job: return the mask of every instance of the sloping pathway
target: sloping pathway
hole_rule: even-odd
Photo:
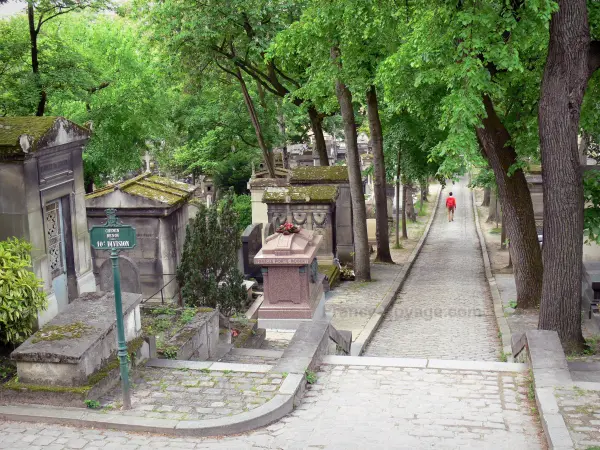
[[[433,224],[424,246],[415,263],[403,289],[366,349],[364,356],[411,357],[487,361],[498,361],[501,349],[498,337],[498,330],[487,283],[485,279],[483,263],[473,215],[472,198],[465,179],[455,185],[449,184],[443,192]],[[454,222],[448,222],[445,206],[445,199],[450,191],[455,194],[457,205]]]
[[[460,363],[456,362],[353,357],[345,360],[338,357],[326,357],[317,378],[317,383],[308,389],[299,408],[282,420],[266,428],[242,435],[219,438],[183,438],[92,429],[85,429],[35,423],[0,422],[0,449],[26,448],[32,450],[95,449],[144,450],[150,448],[236,449],[255,449],[260,448],[293,450],[308,449],[449,449],[540,450],[544,448],[527,399],[526,366],[517,364],[485,363]],[[339,364],[341,360],[358,365]],[[464,368],[443,369],[447,366],[460,367]]]

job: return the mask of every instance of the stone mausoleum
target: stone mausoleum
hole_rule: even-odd
[[[0,240],[15,237],[29,241],[33,248],[31,256],[34,274],[44,281],[44,290],[47,294],[48,302],[47,310],[39,314],[38,321],[40,326],[49,321],[82,293],[95,291],[96,287],[92,267],[90,244],[85,209],[82,151],[91,134],[89,130],[61,117],[1,117],[0,122],[0,224]]]
[[[309,187],[319,192],[326,192],[322,189],[335,187],[337,194],[335,198],[335,212],[331,219],[331,224],[333,227],[333,253],[338,257],[341,262],[353,262],[354,242],[352,216],[352,206],[347,166],[331,166],[327,167],[317,166],[313,167],[300,167],[291,171],[290,182],[291,186],[298,187]],[[324,242],[322,246],[327,246],[328,242]]]
[[[88,226],[99,225],[106,220],[105,209],[112,208],[117,209],[117,216],[123,223],[135,227],[137,236],[137,247],[120,255],[121,282],[123,291],[143,294],[143,298],[172,299],[177,295],[177,286],[174,278],[177,266],[181,259],[185,239],[186,227],[190,219],[189,202],[193,197],[196,186],[147,173],[134,178],[99,189],[85,197],[86,201]],[[94,272],[100,291],[112,290],[112,270],[108,252],[92,250]],[[161,296],[160,291],[166,285]]]
[[[316,255],[321,264],[332,264],[336,250],[336,201],[338,197],[338,190],[336,186],[328,185],[313,185],[311,186],[291,186],[267,190],[263,196],[263,202],[268,206],[268,219],[275,229],[287,221],[303,229],[312,231],[316,235],[322,236],[322,242]]]

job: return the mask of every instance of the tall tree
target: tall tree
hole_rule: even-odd
[[[541,297],[541,256],[533,219],[533,210],[522,170],[526,158],[537,155],[538,148],[536,127],[538,83],[544,65],[538,54],[544,50],[547,37],[547,21],[554,6],[551,1],[527,2],[508,2],[491,0],[483,2],[466,1],[455,4],[438,1],[411,2],[408,9],[408,23],[400,25],[406,42],[382,66],[380,73],[386,87],[386,100],[410,110],[423,108],[422,85],[436,89],[440,96],[437,102],[441,111],[439,125],[448,131],[448,137],[434,150],[443,160],[440,170],[442,175],[451,174],[457,165],[470,164],[480,158],[480,144],[486,149],[484,154],[494,171],[502,204],[507,213],[507,229],[515,266],[518,308],[538,305]]]
[[[377,248],[376,261],[391,263],[393,262],[390,251],[389,242],[388,214],[387,205],[387,192],[386,175],[383,144],[383,135],[379,112],[378,101],[375,86],[371,86],[367,93],[367,105],[369,126],[371,137],[371,142],[373,149],[375,206],[376,208],[376,230]]]
[[[336,81],[336,92],[343,120],[346,145],[346,153],[350,188],[351,192],[355,252],[354,261],[354,270],[357,281],[371,281],[370,268],[368,238],[366,222],[366,210],[358,150],[357,133],[351,92],[339,77]],[[331,47],[331,58],[336,66],[341,67],[339,47]]]
[[[539,329],[557,330],[566,351],[580,350],[584,342],[581,329],[581,293],[583,234],[583,189],[579,154],[577,142],[581,108],[588,81],[600,65],[600,41],[591,41],[586,0],[558,0],[558,11],[553,14],[550,23],[550,38],[539,107],[539,133],[542,157],[544,213],[544,278]]]
[[[47,98],[47,92],[42,80],[40,69],[38,38],[43,27],[46,23],[59,16],[78,10],[82,10],[86,8],[102,9],[108,5],[108,0],[27,0],[27,11],[30,45],[31,70],[37,87],[39,98],[35,114],[37,116],[43,116],[46,108]]]
[[[255,0],[249,1],[239,0],[231,1],[225,9],[220,3],[209,3],[200,8],[193,4],[180,0],[169,0],[159,3],[148,3],[143,11],[152,25],[153,31],[157,38],[164,40],[171,50],[181,57],[182,62],[190,67],[197,68],[217,67],[238,80],[244,80],[238,75],[238,71],[251,78],[266,92],[282,98],[290,98],[291,102],[306,109],[316,139],[316,149],[322,165],[329,165],[322,127],[323,117],[313,105],[292,93],[301,87],[302,80],[298,74],[284,72],[279,61],[272,55],[266,53],[271,41],[279,31],[285,29],[298,18],[301,10],[302,2],[283,0],[274,1],[266,0]],[[248,112],[253,124],[263,127],[257,119],[250,106]],[[257,136],[261,133],[257,130]]]

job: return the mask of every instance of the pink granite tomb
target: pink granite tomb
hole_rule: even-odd
[[[263,275],[264,300],[258,311],[258,319],[311,319],[323,295],[323,275],[319,274],[316,257],[317,252],[323,237],[301,228],[299,232],[290,234],[276,233],[267,237],[264,245],[254,258],[254,264],[261,266]]]

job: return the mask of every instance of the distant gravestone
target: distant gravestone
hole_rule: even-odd
[[[254,257],[262,247],[262,237],[263,223],[256,223],[247,226],[242,235],[242,253],[244,277],[247,278],[254,278],[262,280],[262,277],[260,267],[254,264]]]
[[[123,255],[119,255],[119,265],[121,277],[121,288],[123,292],[128,292],[141,294],[142,292],[139,273],[139,270],[134,261]],[[113,290],[113,278],[111,261],[108,259],[103,262],[100,268],[99,274],[100,290],[103,291],[109,292]]]
[[[265,223],[262,231],[263,243],[267,237],[271,235],[275,232],[275,226],[273,222],[269,222],[271,223]]]

